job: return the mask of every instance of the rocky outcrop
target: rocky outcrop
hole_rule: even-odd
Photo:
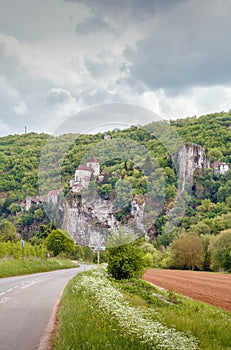
[[[82,245],[94,246],[103,245],[108,235],[109,235],[114,231],[118,230],[120,223],[116,218],[116,214],[113,208],[113,202],[108,200],[104,200],[98,197],[97,199],[76,199],[70,203],[70,201],[65,201],[59,206],[60,216],[62,219],[62,228],[68,231],[76,242]],[[132,230],[136,232],[144,232],[143,218],[144,212],[144,203],[139,204],[134,200],[132,200],[130,214],[126,224],[124,225],[124,229],[128,232]]]
[[[107,236],[120,227],[121,222],[115,218],[117,213],[113,207],[113,201],[109,200],[104,200],[97,196],[89,196],[85,198],[77,194],[72,194],[72,200],[66,200],[59,204],[59,210],[62,224],[62,228],[68,231],[76,242],[82,245],[95,246],[104,245]],[[178,149],[177,153],[171,156],[177,170],[179,183],[178,188],[178,192],[174,206],[175,212],[173,208],[169,214],[169,219],[182,216],[179,211],[179,207],[182,207],[181,198],[183,193],[187,186],[191,189],[193,182],[193,176],[196,169],[203,173],[204,169],[209,168],[210,164],[209,160],[206,155],[204,149],[199,145],[189,143],[185,143]],[[149,221],[155,222],[155,218],[147,220],[152,213],[146,213],[145,208],[146,203],[144,196],[140,197],[138,195],[130,201],[130,212],[125,217],[123,224],[123,228],[128,232],[132,231],[138,234],[143,233],[150,235],[148,229],[152,226]],[[183,208],[188,204],[184,204]]]
[[[196,169],[200,169],[199,170],[202,174],[205,169],[210,167],[210,163],[209,159],[206,155],[204,150],[202,146],[196,144],[190,143],[184,143],[178,150],[176,154],[172,155],[173,161],[177,167],[179,186],[179,192],[182,193],[185,189],[187,185],[191,187],[193,180],[193,176]]]

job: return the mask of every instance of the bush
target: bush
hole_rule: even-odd
[[[139,239],[133,240],[131,242],[131,235],[127,237],[124,232],[120,230],[119,234],[114,236],[114,242],[117,242],[117,244],[113,245],[113,237],[110,241],[108,252],[108,273],[114,278],[119,280],[124,279],[136,278],[141,276],[143,272],[144,268],[144,253],[141,248],[141,244],[143,244],[143,240]],[[130,243],[126,243],[126,240],[130,240]]]
[[[57,229],[51,231],[46,240],[46,245],[49,251],[53,252],[55,257],[56,256],[62,253],[66,254],[71,253],[74,249],[74,243],[73,239],[69,236],[68,232],[63,230]]]
[[[227,229],[227,230],[222,231],[216,236],[212,236],[210,240],[209,249],[209,250],[211,254],[211,266],[210,266],[213,271],[217,271],[222,268],[228,270],[231,268],[230,263],[230,257],[231,235],[231,229]]]

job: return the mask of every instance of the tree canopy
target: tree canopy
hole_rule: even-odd
[[[186,211],[174,230],[168,233],[164,229],[168,218],[168,214],[173,207],[178,185],[177,173],[168,149],[174,144],[175,140],[166,128],[166,122],[151,123],[144,126],[135,126],[122,130],[114,130],[109,132],[113,142],[109,144],[103,137],[104,133],[80,135],[66,135],[55,137],[43,133],[39,134],[33,133],[22,135],[12,135],[0,138],[0,241],[16,241],[21,238],[28,241],[40,243],[47,239],[48,231],[43,235],[41,227],[50,223],[42,205],[34,203],[29,210],[25,210],[25,200],[27,196],[34,197],[39,194],[38,175],[41,158],[45,145],[46,155],[41,180],[45,192],[51,190],[53,185],[59,178],[59,170],[56,165],[60,164],[61,174],[61,184],[64,189],[64,195],[70,191],[69,182],[74,175],[76,167],[81,164],[86,155],[95,155],[100,161],[100,171],[104,171],[104,180],[94,179],[91,184],[91,192],[96,192],[105,201],[113,201],[113,208],[116,219],[122,224],[131,216],[131,205],[130,200],[135,198],[137,203],[146,205],[147,219],[153,222],[148,229],[149,239],[154,241],[156,250],[166,258],[172,253],[172,267],[197,268],[205,268],[215,270],[222,268],[226,270],[230,269],[230,243],[226,240],[222,251],[225,261],[217,258],[220,247],[220,233],[231,228],[231,111],[182,119],[170,120],[167,124],[172,127],[184,142],[191,142],[202,146],[211,163],[217,160],[228,163],[230,170],[221,176],[210,169],[195,172],[191,196]],[[180,264],[175,253],[189,238],[191,246],[193,241],[199,250],[203,247],[203,256],[207,263]],[[67,143],[67,139],[73,141],[66,150],[63,160],[59,157]],[[128,157],[126,149],[127,144],[133,152],[132,157]],[[49,185],[46,178],[48,172],[52,181]],[[146,255],[146,263],[151,261],[150,255]],[[146,199],[149,191],[151,198]],[[146,254],[153,254],[147,250]],[[105,149],[108,154],[105,158]],[[160,204],[161,210],[157,212]],[[93,154],[97,149],[97,155]]]

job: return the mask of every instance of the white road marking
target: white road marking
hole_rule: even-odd
[[[7,290],[0,293],[0,304],[4,303],[10,299],[12,298],[5,296],[4,295],[13,291],[18,288],[23,289],[25,289],[29,287],[34,285],[35,284],[40,282],[44,282],[46,280],[52,278],[50,277],[46,277],[42,278],[37,278],[33,280],[25,281]],[[5,297],[2,297],[3,296]]]
[[[1,304],[5,302],[11,298],[7,297],[3,297],[0,301]]]

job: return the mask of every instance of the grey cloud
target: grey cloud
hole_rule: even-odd
[[[179,6],[169,15],[165,15],[158,20],[157,26],[152,30],[148,36],[137,43],[136,49],[127,48],[124,53],[125,57],[131,62],[130,75],[133,79],[141,80],[151,89],[163,88],[172,92],[180,90],[194,85],[205,86],[216,84],[231,84],[231,52],[230,43],[231,30],[229,16],[227,16],[231,9],[231,3],[225,1],[222,8],[222,4],[214,1],[205,1],[203,6],[199,7],[199,2],[188,1],[187,6]]]
[[[85,58],[85,65],[88,70],[94,78],[100,77],[104,75],[111,70],[112,66],[112,65],[107,63],[103,61],[103,59],[99,62],[94,61],[89,58]]]
[[[66,2],[71,2],[82,3],[90,7],[94,13],[105,15],[109,14],[113,17],[118,15],[118,17],[115,17],[115,21],[119,21],[125,16],[129,17],[138,18],[146,18],[152,16],[154,13],[158,13],[162,11],[167,10],[174,6],[175,4],[186,1],[188,0],[142,0],[144,1],[136,0],[130,0],[125,2],[124,0],[111,1],[107,0],[63,0]]]
[[[46,101],[48,104],[49,105],[53,106],[54,105],[61,104],[67,101],[71,98],[71,95],[69,91],[59,88],[52,88],[52,89],[48,91]]]
[[[77,24],[76,29],[76,33],[79,34],[86,35],[97,32],[108,32],[108,31],[112,33],[116,31],[115,30],[110,23],[107,22],[101,19],[92,16],[81,22]]]
[[[123,101],[125,102],[126,99],[124,97],[124,100],[119,95],[115,94],[110,94],[110,92],[106,89],[100,88],[93,90],[88,89],[90,88],[86,88],[81,91],[80,96],[81,99],[85,105],[97,105],[97,104],[105,102],[105,101],[110,102]]]
[[[177,94],[181,91],[196,85],[201,86],[210,86],[216,84],[231,84],[231,78],[230,70],[231,64],[231,52],[230,43],[231,31],[229,15],[231,11],[231,4],[229,0],[218,2],[214,0],[206,0],[202,2],[198,0],[145,0],[141,2],[137,0],[125,2],[121,0],[116,1],[100,0],[69,0],[69,2],[83,3],[91,8],[92,15],[81,24],[83,33],[93,33],[98,31],[109,32],[113,26],[119,35],[127,28],[141,28],[144,38],[136,43],[136,48],[127,46],[124,52],[124,59],[130,61],[130,73],[125,81],[134,89],[156,89],[163,88],[170,94]],[[87,68],[94,77],[101,77],[104,65],[88,58],[85,63]],[[147,19],[146,28],[142,30],[142,23]],[[104,68],[107,69],[107,63]]]
[[[68,6],[61,1],[53,0],[46,1],[28,0],[19,0],[21,1],[10,0],[4,1],[2,0],[0,5],[1,9],[0,18],[0,32],[3,34],[12,36],[21,41],[26,42],[31,44],[35,42],[41,43],[41,41],[53,38],[56,39],[64,38],[69,33],[70,35],[71,18],[81,18],[83,12],[76,5],[76,9],[73,9],[72,6]]]
[[[144,108],[130,104],[124,103],[108,103],[105,104],[94,106],[80,112],[74,116],[68,119],[58,127],[54,133],[56,135],[64,134],[69,132],[78,134],[79,133],[87,132],[89,130],[97,130],[97,132],[101,131],[111,130],[116,128],[120,125],[126,126],[141,124],[141,125],[149,123],[151,121],[159,121],[163,119],[156,114]]]
[[[230,43],[231,31],[230,22],[231,0],[146,0],[142,1],[138,0],[66,0],[59,2],[52,0],[42,3],[35,0],[1,1],[0,32],[7,33],[8,37],[1,36],[6,44],[0,44],[0,118],[3,122],[12,124],[12,130],[22,130],[25,124],[32,130],[51,130],[54,119],[62,118],[61,114],[66,105],[74,103],[79,108],[105,102],[136,102],[136,99],[149,106],[156,106],[152,99],[158,94],[160,110],[166,95],[169,102],[168,109],[169,115],[173,109],[171,95],[180,95],[182,102],[178,102],[184,110],[184,101],[191,99],[193,105],[200,106],[201,102],[195,95],[191,98],[190,93],[195,90],[189,88],[200,86],[231,85],[231,50]],[[24,102],[29,112],[24,116],[14,114],[14,108]],[[214,100],[222,102],[223,90],[220,97],[214,92]],[[57,57],[57,69],[53,69],[52,63]],[[204,103],[209,106],[209,97]],[[52,106],[60,107],[51,111]],[[163,88],[163,94],[157,90]]]
[[[16,53],[11,53],[7,51],[6,44],[0,43],[0,77],[6,81],[8,86],[12,88],[13,90],[21,92],[24,94],[31,94],[31,92],[40,92],[41,86],[48,85],[49,84],[47,79],[43,78],[38,79],[34,79],[27,70],[27,66],[22,62],[22,58]]]
[[[47,111],[44,111],[45,98],[45,94],[51,87],[51,82],[45,79],[33,79],[28,73],[25,67],[17,56],[13,55],[7,53],[3,44],[0,47],[0,118],[3,124],[6,124],[10,126],[10,132],[15,133],[17,132],[22,133],[26,124],[29,131],[41,130],[43,115],[46,115],[46,122],[43,126],[43,130],[46,130],[47,118]],[[23,103],[28,107],[28,112],[23,115],[18,115],[18,107]],[[0,130],[0,134],[4,134],[4,130]]]
[[[5,46],[5,44],[1,43],[0,44],[0,76],[5,77],[6,77],[12,81],[16,81],[21,74],[23,69],[22,70],[22,65],[20,68],[20,62],[16,57],[11,55],[7,53]]]

